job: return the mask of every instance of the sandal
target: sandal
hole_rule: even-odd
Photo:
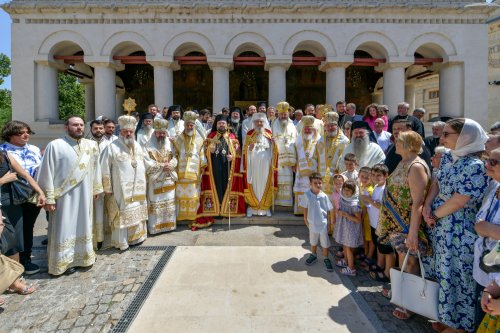
[[[360,253],[356,255],[355,258],[357,260],[362,261],[366,259],[367,258],[365,254],[364,253]]]
[[[374,260],[370,258],[366,257],[360,262],[360,267],[367,271],[370,271],[372,266],[375,265],[376,267],[376,264]]]
[[[340,268],[344,268],[347,267],[347,261],[346,263],[345,259],[338,259],[340,260],[336,261],[336,266]]]
[[[357,274],[357,273],[356,269],[350,269],[349,267],[345,267],[340,270],[340,272],[341,274],[349,276],[356,276]]]
[[[36,288],[34,286],[30,285],[26,285],[25,287],[20,289],[14,288],[9,288],[9,291],[20,295],[27,295],[31,294],[36,291]]]
[[[370,271],[369,274],[370,278],[375,281],[385,283],[390,282],[390,279],[385,274],[382,270],[378,271]]]
[[[0,306],[4,305],[5,304],[5,300],[2,298],[0,298]]]
[[[401,320],[407,320],[411,318],[411,317],[415,314],[405,309],[400,307],[396,307],[394,311],[392,312],[393,316]]]
[[[431,323],[432,329],[436,332],[441,332],[448,328],[446,325],[439,322],[433,322]]]
[[[390,287],[391,286],[384,286],[381,293],[382,293],[382,295],[386,298],[390,300],[392,297],[392,293]]]

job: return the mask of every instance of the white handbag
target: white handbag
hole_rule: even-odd
[[[409,251],[406,255],[401,270],[393,268],[390,269],[391,291],[392,295],[391,299],[391,303],[433,320],[438,321],[438,301],[439,283],[425,279],[425,273],[419,252],[417,251],[421,272],[421,276],[416,275],[404,272],[409,256]]]

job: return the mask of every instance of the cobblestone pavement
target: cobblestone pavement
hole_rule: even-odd
[[[0,310],[0,332],[107,332],[116,324],[164,252],[159,246],[176,245],[267,245],[308,246],[308,230],[303,226],[262,226],[234,225],[230,232],[225,225],[216,225],[209,229],[192,232],[184,225],[180,225],[177,231],[148,238],[143,245],[124,252],[109,250],[99,252],[98,259],[93,268],[86,272],[78,272],[72,275],[53,278],[48,276],[45,248],[39,244],[43,238],[44,228],[39,226],[36,231],[34,261],[42,267],[42,272],[25,278],[31,283],[39,287],[37,292],[28,296],[9,294],[1,295],[7,303]],[[340,276],[343,283],[351,290],[358,305],[387,332],[428,332],[432,330],[428,321],[420,316],[414,316],[405,322],[392,317],[394,306],[381,294],[382,284],[371,280],[366,272],[360,269],[357,277]]]

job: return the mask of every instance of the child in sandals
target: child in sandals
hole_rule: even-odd
[[[344,258],[337,261],[336,265],[341,268],[340,273],[351,276],[355,276],[356,274],[354,253],[355,249],[363,245],[364,242],[362,230],[361,209],[359,201],[359,197],[358,188],[355,181],[349,180],[343,183],[341,197],[339,202],[340,208],[336,213],[336,224],[334,230],[334,239],[343,246]]]
[[[309,232],[311,248],[311,253],[306,261],[306,265],[313,265],[317,260],[317,256],[316,252],[318,243],[321,245],[324,259],[324,264],[327,271],[333,271],[333,267],[328,255],[328,250],[330,246],[330,242],[328,232],[328,225],[333,222],[334,208],[329,198],[322,190],[322,176],[318,173],[314,173],[309,177],[310,183],[310,190],[304,193],[300,198],[299,206],[304,209],[304,223],[309,228]]]

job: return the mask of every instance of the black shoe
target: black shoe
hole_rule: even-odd
[[[48,246],[48,238],[45,238],[45,239],[41,241],[41,244],[46,246],[47,244]]]
[[[64,272],[64,275],[71,275],[75,273],[76,272],[76,268],[73,267],[68,269]]]
[[[38,273],[40,270],[39,266],[31,262],[31,260],[30,260],[23,262],[24,269],[25,269],[24,273],[27,275],[32,275]]]
[[[82,267],[78,267],[78,270],[82,272],[86,272],[92,269],[93,265],[89,265],[91,266]]]

